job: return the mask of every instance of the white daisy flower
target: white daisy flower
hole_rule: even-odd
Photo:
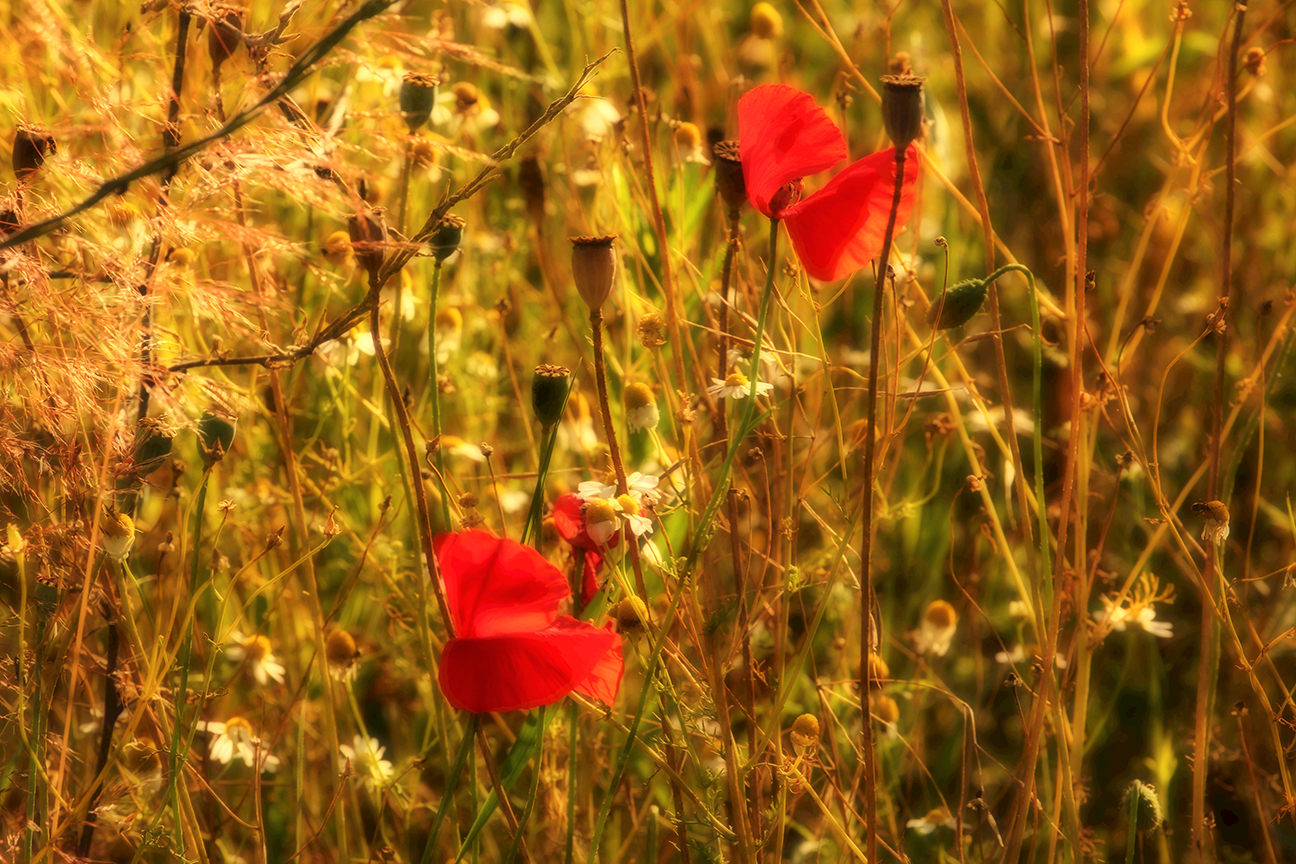
[[[229,764],[234,758],[238,758],[251,768],[257,764],[259,751],[261,770],[268,772],[275,772],[280,767],[280,759],[261,748],[261,739],[253,734],[251,724],[245,718],[234,716],[224,723],[209,721],[198,721],[198,729],[215,734],[210,744],[209,751],[212,758],[223,764]]]
[[[1156,620],[1155,609],[1150,605],[1138,605],[1134,607],[1116,607],[1109,597],[1101,596],[1104,609],[1095,611],[1092,616],[1099,624],[1108,623],[1113,631],[1125,631],[1127,624],[1133,624],[1160,638],[1171,638],[1173,634],[1171,622]]]
[[[619,497],[611,502],[629,526],[636,538],[641,537],[652,532],[653,528],[651,517],[647,516],[641,501],[632,492]]]
[[[707,392],[714,397],[724,399],[740,399],[747,398],[751,391],[751,382],[742,372],[734,371],[725,379],[712,378],[712,385],[707,388]],[[757,381],[756,386],[756,396],[762,396],[768,394],[773,388],[772,384]]]
[[[919,835],[928,835],[932,833],[939,827],[955,828],[956,824],[954,819],[946,807],[939,807],[933,809],[921,818],[908,820],[906,824],[907,828],[915,830]]]
[[[383,758],[385,750],[375,738],[367,738],[357,734],[353,740],[353,746],[343,744],[339,745],[339,751],[350,764],[351,770],[361,777],[363,784],[375,789],[390,783],[394,776],[393,762]]]
[[[927,606],[918,630],[913,632],[912,637],[917,652],[924,655],[945,656],[948,652],[957,627],[957,614],[952,605],[943,600],[935,600]]]
[[[265,686],[271,678],[278,683],[283,683],[285,679],[285,668],[273,654],[271,642],[266,636],[258,634],[247,636],[236,630],[230,635],[233,643],[224,648],[225,655],[235,662],[247,659],[249,667],[258,684]]]

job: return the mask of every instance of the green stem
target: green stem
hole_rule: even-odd
[[[446,787],[421,858],[421,864],[429,864],[438,834],[449,810],[453,808],[454,794],[468,756],[472,751],[478,719],[478,715],[470,715],[469,725],[465,732],[446,783]]]
[[[1138,813],[1139,796],[1135,794],[1129,794],[1130,801],[1128,817],[1128,825],[1125,864],[1133,864],[1135,853]]]
[[[435,453],[436,481],[441,493],[441,507],[444,526],[444,530],[452,530],[448,493],[445,481],[444,456],[439,440],[441,433],[441,421],[439,391],[439,376],[436,341],[436,320],[442,265],[439,259],[434,265],[431,291],[428,330],[428,339],[430,366],[430,395],[432,414],[432,439],[438,443]]]
[[[569,768],[567,804],[567,827],[564,860],[564,864],[574,864],[575,805],[577,794],[577,779],[579,766],[578,749],[578,711],[576,703],[572,701],[569,705]]]
[[[531,791],[523,812],[518,821],[518,825],[515,835],[505,859],[505,864],[513,864],[534,806],[537,796],[542,764],[543,743],[545,724],[544,720],[545,706],[539,707],[540,717],[539,723],[540,731],[535,748],[535,761],[533,769],[533,781]]]

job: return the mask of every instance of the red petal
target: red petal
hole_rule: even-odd
[[[484,637],[510,633],[534,632],[549,626],[557,616],[559,604],[569,595],[569,588],[562,573],[531,548],[510,540],[495,537],[487,532],[476,530],[437,536],[435,547],[446,592],[446,599],[459,637]]]
[[[880,253],[894,192],[895,172],[894,147],[861,159],[839,174],[824,188],[784,211],[783,216],[792,243],[808,274],[824,282],[841,279],[864,266]],[[905,179],[896,221],[896,231],[907,222],[914,204],[914,185],[919,174],[920,160],[916,147],[911,145],[905,164]]]
[[[443,693],[452,706],[475,713],[523,710],[554,703],[596,675],[595,685],[605,694],[610,686],[614,698],[619,675],[613,680],[604,677],[611,667],[610,650],[619,647],[619,637],[608,631],[566,617],[555,620],[554,626],[538,632],[482,638],[452,639],[446,645],[441,658],[439,680]]]
[[[747,194],[751,203],[766,216],[770,216],[770,199],[784,184],[825,170],[849,156],[845,141],[837,126],[809,94],[784,85],[762,85],[751,90],[740,99],[738,106],[740,152]]]
[[[586,551],[582,573],[581,602],[582,607],[588,605],[599,589],[597,575],[603,563],[603,557],[596,551]]]
[[[624,660],[621,650],[621,636],[614,632],[610,622],[606,629],[615,635],[615,640],[585,680],[575,688],[577,692],[601,701],[610,706],[614,704],[624,670]]]

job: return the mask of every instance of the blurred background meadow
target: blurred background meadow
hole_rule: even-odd
[[[0,156],[0,310],[0,860],[57,862],[854,861],[1010,862],[1295,860],[1296,606],[1291,276],[1296,270],[1296,101],[1286,87],[1296,15],[1290,2],[967,2],[487,0],[256,3],[0,1]],[[825,107],[857,159],[886,147],[878,78],[907,70],[927,80],[921,171],[912,218],[897,228],[881,320],[871,316],[879,263],[829,284],[809,277],[783,236],[771,255],[768,220],[716,192],[741,95],[762,83],[791,84]],[[448,633],[423,553],[425,534],[476,528],[520,541],[523,529],[578,590],[564,611],[621,633],[626,672],[612,705],[576,695],[550,708],[472,716],[446,703],[436,673]],[[659,480],[637,503],[648,531],[610,551],[597,574],[552,512],[585,481],[617,485],[611,443],[623,470]],[[601,406],[590,312],[573,282],[571,237],[613,235],[617,274],[601,325],[608,398]],[[933,331],[930,312],[945,288],[1015,262],[962,325]],[[552,427],[537,420],[531,389],[540,364],[567,367],[572,387]],[[869,525],[875,647],[864,671],[861,536]],[[754,401],[718,387],[733,374],[771,386]],[[877,422],[868,422],[869,366],[878,362]]]

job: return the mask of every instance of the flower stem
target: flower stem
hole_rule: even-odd
[[[441,420],[439,398],[439,375],[436,340],[436,319],[442,268],[441,262],[437,261],[434,266],[430,294],[430,301],[428,335],[430,370],[430,397],[432,416],[432,440],[437,442],[434,459],[437,473],[436,481],[440,490],[442,516],[445,530],[451,530],[452,526],[447,488],[445,482],[444,460],[443,451],[440,445],[441,427]],[[417,471],[417,462],[413,462],[412,466]]]
[[[478,719],[477,715],[469,715],[469,726],[465,731],[459,749],[447,780],[445,790],[421,858],[421,864],[429,864],[440,829],[449,811],[453,806],[454,794],[468,755],[472,751]]]
[[[889,266],[890,250],[902,194],[905,169],[905,150],[896,147],[896,168],[893,197],[879,260],[871,323],[864,475],[862,490],[863,530],[860,555],[861,612],[860,679],[859,683],[862,716],[861,739],[865,776],[865,825],[867,861],[877,861],[876,765],[869,700],[871,681],[868,658],[874,638],[872,612],[873,587],[871,565],[873,514],[873,486],[875,454],[877,394],[884,293]]]

